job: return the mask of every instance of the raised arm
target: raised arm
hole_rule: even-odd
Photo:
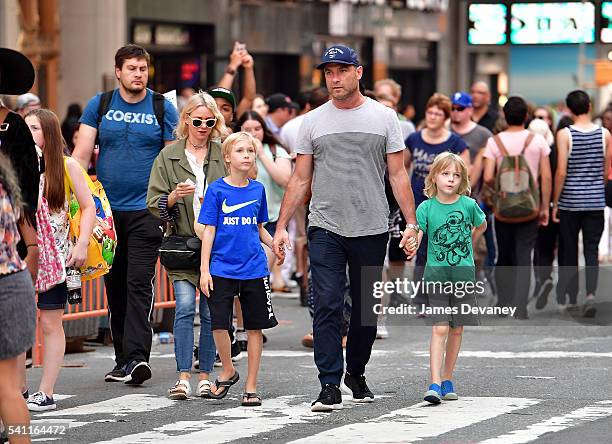
[[[240,43],[236,41],[234,44],[232,52],[230,55],[229,62],[225,70],[223,75],[218,84],[218,86],[231,90],[235,78],[237,74],[237,71],[241,65],[242,61],[242,56],[243,51],[239,50]]]
[[[241,60],[243,69],[244,80],[243,78],[243,96],[237,107],[236,116],[239,116],[243,113],[251,109],[251,107],[256,95],[256,82],[254,70],[254,64],[253,57],[246,51]]]

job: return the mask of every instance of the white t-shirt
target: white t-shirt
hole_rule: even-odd
[[[207,186],[206,181],[206,177],[204,173],[203,166],[204,162],[198,163],[195,155],[191,153],[186,149],[185,152],[188,161],[192,171],[196,177],[196,189],[194,193],[193,200],[194,220],[197,220],[199,216],[202,203],[205,193]]]

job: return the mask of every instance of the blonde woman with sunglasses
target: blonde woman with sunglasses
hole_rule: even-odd
[[[200,227],[196,223],[207,185],[226,175],[226,171],[221,152],[221,138],[226,136],[229,132],[213,98],[205,92],[199,92],[191,97],[181,111],[176,131],[177,141],[163,149],[155,161],[151,173],[147,197],[147,204],[150,211],[168,224],[167,234],[196,237]],[[169,399],[182,400],[188,399],[192,392],[190,383],[194,340],[193,326],[196,304],[196,291],[199,280],[199,267],[185,270],[167,270],[173,286],[176,303],[176,310],[174,323],[175,355],[179,377],[168,393]],[[212,371],[215,358],[215,347],[211,329],[210,313],[205,297],[200,297],[199,310],[201,323],[199,341],[199,380],[195,395],[209,398],[210,390],[209,375]]]

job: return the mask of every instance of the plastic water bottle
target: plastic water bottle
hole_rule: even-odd
[[[74,305],[82,303],[81,286],[81,274],[79,270],[73,267],[67,268],[66,277],[66,283],[68,290],[68,300],[69,304]]]

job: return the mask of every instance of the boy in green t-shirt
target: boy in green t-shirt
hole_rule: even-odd
[[[452,376],[461,345],[463,326],[477,323],[477,318],[466,314],[475,302],[474,294],[479,290],[475,282],[473,252],[472,246],[473,238],[483,233],[487,226],[485,216],[475,200],[469,197],[470,187],[466,165],[460,157],[450,152],[445,152],[436,156],[426,179],[424,192],[430,198],[418,206],[416,214],[418,223],[421,228],[418,241],[421,242],[424,231],[428,236],[428,254],[424,277],[425,284],[430,297],[430,306],[424,310],[434,321],[430,346],[430,360],[431,384],[423,399],[433,404],[439,404],[442,399],[449,400],[459,399],[453,388]]]

